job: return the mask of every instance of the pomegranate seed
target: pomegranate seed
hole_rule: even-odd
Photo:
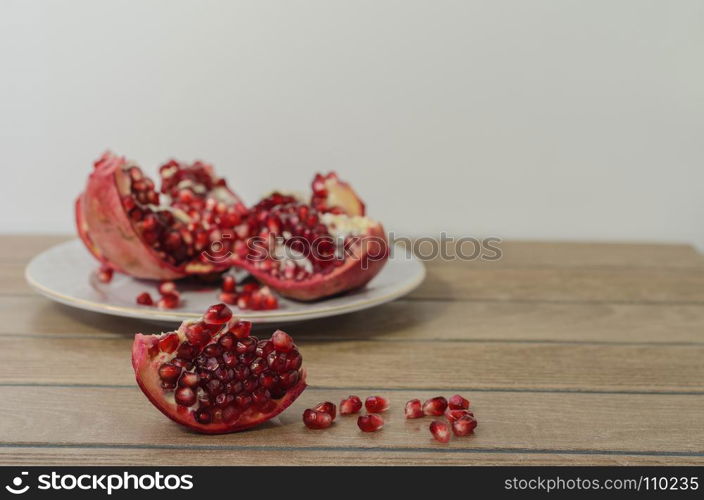
[[[388,400],[380,396],[369,396],[365,401],[365,407],[369,413],[379,413],[383,412],[387,410],[389,406]]]
[[[461,395],[457,394],[449,398],[448,403],[449,408],[453,410],[464,410],[468,409],[470,405],[470,401],[464,398]]]
[[[234,277],[230,275],[227,275],[223,277],[221,288],[223,292],[230,293],[234,293],[236,290],[236,281]]]
[[[237,305],[238,295],[239,294],[227,292],[223,292],[218,295],[218,299],[222,302],[231,305]]]
[[[431,433],[434,439],[440,442],[444,443],[448,443],[450,439],[450,430],[448,424],[444,422],[440,421],[432,421],[429,427]]]
[[[232,311],[224,304],[220,303],[209,307],[203,316],[203,322],[210,324],[219,325],[227,323],[232,317]]]
[[[157,303],[157,307],[164,309],[174,309],[178,307],[180,302],[180,296],[177,291],[173,293],[167,294],[162,296]]]
[[[102,283],[107,283],[111,282],[114,273],[113,269],[105,266],[104,266],[99,269],[99,270],[97,274],[98,281]]]
[[[252,325],[252,323],[247,321],[239,321],[228,330],[238,338],[240,339],[244,338],[249,337]]]
[[[168,353],[172,353],[176,351],[179,343],[179,339],[178,335],[174,332],[167,334],[160,338],[158,343],[160,351]]]
[[[196,394],[191,388],[187,387],[181,387],[176,390],[175,395],[175,401],[180,405],[185,406],[189,406],[193,405],[196,401]]]
[[[153,300],[151,296],[148,292],[143,292],[136,297],[136,302],[139,304],[144,305],[151,306],[154,304]]]
[[[359,416],[357,422],[358,427],[364,432],[375,432],[382,428],[384,424],[383,418],[378,415],[372,414],[368,414],[370,415]]]
[[[181,373],[181,368],[177,367],[172,364],[162,364],[158,371],[160,377],[163,381],[168,382],[175,382]]]
[[[293,346],[293,339],[286,333],[281,330],[276,330],[272,335],[271,339],[273,343],[275,350],[281,352],[287,352],[291,350]]]
[[[186,387],[194,388],[198,385],[200,378],[196,373],[191,372],[187,372],[182,375],[179,381],[179,385]]]
[[[318,411],[324,412],[330,415],[333,421],[336,417],[336,406],[331,402],[321,402],[312,409]],[[298,373],[294,371],[293,373]]]
[[[466,415],[451,423],[453,432],[457,436],[464,436],[472,434],[477,425],[477,421],[474,417],[469,415]]]
[[[439,416],[443,415],[447,407],[447,400],[443,397],[436,397],[428,400],[424,402],[423,407],[423,411],[425,415],[432,416]]]
[[[423,417],[424,415],[422,408],[421,401],[418,399],[412,399],[407,402],[405,408],[405,415],[407,419],[414,419]]]
[[[473,413],[467,410],[453,410],[448,408],[445,413],[445,415],[449,422],[453,422],[463,417],[468,415],[473,417]]]
[[[332,424],[333,419],[330,414],[323,411],[319,411],[312,409],[306,409],[303,414],[303,421],[306,426],[311,429],[322,429],[330,427]]]
[[[361,399],[355,395],[351,395],[347,398],[340,401],[340,414],[343,415],[355,414],[359,412],[363,406]]]
[[[161,295],[165,295],[172,294],[177,291],[175,283],[172,281],[164,281],[159,284],[158,289],[158,290]]]

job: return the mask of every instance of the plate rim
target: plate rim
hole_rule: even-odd
[[[74,297],[60,293],[39,283],[30,273],[30,269],[36,260],[58,247],[74,245],[81,240],[75,238],[70,240],[53,245],[33,257],[25,267],[24,277],[27,282],[35,291],[51,300],[79,309],[116,316],[147,320],[168,321],[179,321],[200,317],[198,313],[156,310],[150,310],[134,307],[112,305],[81,298]],[[426,271],[424,263],[414,255],[410,257],[419,267],[419,273],[402,288],[395,289],[384,295],[354,302],[350,304],[342,304],[335,306],[329,306],[301,312],[269,312],[265,315],[252,314],[243,312],[236,315],[246,321],[265,323],[275,321],[303,321],[349,313],[384,304],[409,293],[420,285],[426,277]]]

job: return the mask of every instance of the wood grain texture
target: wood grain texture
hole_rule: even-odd
[[[356,416],[339,416],[332,427],[323,431],[308,430],[301,422],[302,411],[322,401],[338,401],[348,393],[340,390],[310,388],[278,419],[246,432],[216,436],[203,436],[184,429],[166,420],[136,388],[34,387],[28,386],[19,391],[11,387],[0,387],[0,398],[11,407],[22,408],[23,412],[10,412],[0,423],[0,435],[12,437],[4,442],[10,445],[30,445],[40,443],[62,445],[69,443],[108,447],[135,446],[209,450],[213,449],[269,451],[273,448],[294,451],[299,449],[376,451],[417,452],[425,448],[469,455],[478,451],[529,454],[545,451],[582,454],[608,451],[624,455],[642,453],[651,455],[676,453],[704,457],[704,397],[679,395],[644,395],[524,393],[475,392],[466,394],[480,423],[474,435],[443,444],[432,441],[428,428],[432,418],[405,420],[403,412],[404,402],[414,397],[425,399],[437,395],[435,391],[396,391],[388,394],[391,407],[383,416],[386,426],[378,433],[361,433],[356,424]],[[29,413],[35,424],[31,427],[21,424]],[[668,422],[652,433],[654,422]],[[363,398],[374,393],[359,390],[355,392]]]
[[[703,344],[704,306],[669,304],[652,305],[632,304],[591,304],[472,302],[450,302],[401,299],[372,309],[339,316],[286,325],[287,329],[300,341],[321,340],[419,341],[431,342],[435,340],[585,343],[652,343]],[[51,302],[46,298],[34,296],[5,297],[0,300],[0,336],[61,336],[126,338],[137,332],[157,332],[161,327],[146,322],[82,311]]]
[[[510,452],[494,453],[480,451],[467,455],[441,451],[433,452],[409,452],[377,451],[373,452],[349,450],[322,451],[317,449],[288,451],[280,449],[263,451],[259,450],[236,451],[222,450],[179,450],[177,456],[172,449],[126,448],[100,447],[90,448],[80,446],[54,447],[0,447],[0,465],[84,465],[127,466],[192,465],[207,466],[236,465],[274,466],[283,464],[290,465],[389,466],[402,465],[453,466],[472,466],[541,465],[626,466],[641,465],[645,466],[704,465],[704,457],[672,456],[555,453],[545,454],[537,453],[515,454]]]
[[[568,345],[544,343],[508,343],[478,342],[469,344],[452,341],[429,343],[411,341],[396,343],[365,341],[302,341],[299,347],[310,375],[310,384],[335,387],[436,388],[526,388],[610,391],[670,391],[681,392],[704,391],[704,346],[652,345]],[[4,340],[0,358],[0,383],[20,383],[30,379],[39,383],[78,384],[96,380],[103,384],[125,385],[134,382],[130,360],[131,338],[81,339],[71,337],[27,338],[9,337]]]
[[[0,464],[172,464],[176,447],[180,464],[464,464],[585,464],[704,464],[704,260],[690,246],[578,243],[503,242],[501,261],[431,261],[426,282],[408,298],[360,313],[285,326],[299,342],[312,386],[278,421],[247,432],[220,437],[195,435],[178,428],[155,411],[135,386],[128,356],[133,333],[160,330],[151,324],[68,309],[35,295],[23,280],[24,267],[32,256],[67,236],[1,236],[0,241],[0,406]],[[453,389],[466,389],[481,423],[475,436],[443,446],[430,440],[425,421],[405,422],[400,411],[406,399],[453,393]],[[350,393],[382,393],[393,400],[385,429],[376,435],[360,434],[353,419],[339,419],[333,428],[320,432],[306,430],[299,421],[302,409],[325,399],[336,401]]]

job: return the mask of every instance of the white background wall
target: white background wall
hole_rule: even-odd
[[[314,171],[336,169],[362,191],[371,212],[400,234],[454,233],[536,239],[681,241],[704,245],[704,8],[702,0],[463,0],[187,1],[183,0],[67,1],[3,0],[0,4],[0,150],[2,165],[1,232],[72,232],[72,203],[95,159],[106,147],[139,161],[150,170],[169,157],[210,160],[250,202],[274,186],[304,188]]]

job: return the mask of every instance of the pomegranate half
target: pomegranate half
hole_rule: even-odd
[[[324,175],[319,174],[314,178],[311,204],[295,196],[274,192],[251,208],[248,213],[246,223],[237,228],[238,237],[244,241],[234,246],[233,264],[248,271],[257,279],[284,296],[303,301],[316,300],[361,287],[371,280],[384,266],[389,256],[388,240],[381,224],[365,216],[365,206],[348,184],[339,180],[335,173]]]
[[[107,151],[95,164],[84,191],[79,195],[75,205],[76,222],[79,235],[90,252],[102,263],[120,272],[140,278],[164,280],[178,279],[190,275],[217,273],[230,267],[229,254],[234,237],[231,228],[239,223],[246,209],[237,196],[227,186],[225,180],[217,177],[211,166],[198,162],[187,166],[171,160],[161,167],[161,195],[155,188],[154,182],[143,173],[139,166]]]
[[[138,385],[152,404],[173,421],[199,432],[213,434],[235,432],[258,425],[273,418],[293,403],[306,387],[305,370],[301,368],[302,358],[291,337],[279,329],[269,339],[260,339],[250,335],[251,323],[238,320],[224,303],[210,307],[199,321],[185,321],[176,331],[157,335],[136,334],[132,349],[132,363]]]

